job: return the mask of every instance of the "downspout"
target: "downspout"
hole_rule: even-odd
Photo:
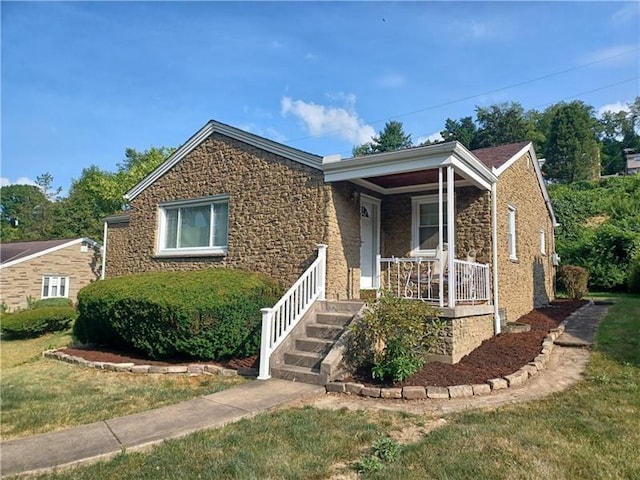
[[[494,319],[494,330],[496,336],[501,332],[501,322],[499,310],[498,267],[498,250],[497,227],[497,183],[493,182],[491,186],[492,210],[492,258],[493,280]]]
[[[103,236],[102,257],[102,263],[101,280],[105,280],[106,258],[107,241],[108,229],[107,223],[105,220],[104,225]]]

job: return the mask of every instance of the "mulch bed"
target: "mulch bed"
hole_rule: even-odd
[[[549,307],[534,310],[518,319],[519,323],[531,324],[531,331],[522,333],[502,333],[485,341],[477,348],[454,365],[437,362],[429,363],[422,369],[404,382],[392,385],[397,387],[412,386],[442,386],[479,384],[491,379],[511,374],[534,359],[540,352],[542,341],[549,331],[557,326],[570,314],[586,303],[585,301],[557,300]],[[160,361],[151,360],[139,354],[91,346],[61,349],[63,353],[96,362],[131,363],[138,365],[156,365],[161,366],[195,364],[213,364],[228,368],[259,368],[259,360],[257,356],[246,358],[230,359],[223,362],[190,361],[183,359]],[[350,380],[370,386],[382,386],[364,372],[360,373]]]

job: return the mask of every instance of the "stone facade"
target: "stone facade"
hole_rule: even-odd
[[[552,255],[555,250],[552,222],[542,193],[530,155],[527,153],[503,172],[497,184],[499,305],[506,310],[507,320],[513,321],[535,308],[548,304],[555,297],[554,284],[555,268],[552,263]],[[508,210],[510,206],[516,208],[516,248],[517,260],[509,259],[508,232]],[[545,254],[541,253],[540,242],[540,230],[545,232]]]
[[[0,276],[0,302],[4,302],[9,309],[13,310],[27,307],[27,296],[37,300],[42,299],[43,276],[54,276],[69,277],[68,290],[68,297],[75,303],[77,299],[77,294],[80,289],[99,278],[102,258],[100,251],[89,246],[86,252],[81,251],[81,244],[74,244],[38,257],[18,263],[2,269]]]
[[[493,315],[476,315],[472,316],[453,318],[443,318],[447,323],[444,335],[432,350],[428,357],[429,361],[439,361],[445,363],[457,363],[461,359],[480,345],[485,340],[493,336],[494,332],[493,319]]]
[[[359,230],[357,207],[349,208],[348,188],[324,184],[322,171],[214,133],[132,201],[128,223],[109,223],[107,247],[107,277],[157,270],[189,270],[213,267],[230,267],[263,273],[277,280],[285,287],[290,286],[316,257],[316,244],[324,242],[329,244],[327,273],[329,298],[347,298],[357,287],[352,277],[358,276]],[[160,257],[156,255],[157,245],[159,206],[163,202],[221,195],[229,195],[228,250],[225,255]]]

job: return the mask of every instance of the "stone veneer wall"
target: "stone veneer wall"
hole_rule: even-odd
[[[513,321],[537,307],[545,305],[554,298],[554,280],[555,268],[552,264],[552,254],[555,250],[552,223],[536,175],[531,157],[527,153],[499,176],[497,191],[498,242],[499,306],[506,309],[508,321]],[[508,249],[508,205],[516,207],[516,245],[517,261],[510,260]],[[544,230],[546,239],[546,256],[540,253],[540,230]]]
[[[475,249],[477,253],[477,261],[484,263],[490,263],[491,253],[491,207],[489,194],[473,187],[455,188],[456,248],[456,258],[466,259],[467,254],[470,249]],[[391,195],[384,198],[382,204],[382,220],[381,225],[383,240],[382,255],[386,257],[396,256],[401,257],[411,256],[412,247],[412,197],[433,194],[435,192],[422,192],[413,194]]]
[[[8,308],[12,310],[27,307],[26,297],[30,296],[35,300],[41,299],[42,293],[42,277],[48,275],[69,277],[68,296],[75,304],[78,291],[83,287],[96,280],[100,277],[101,260],[101,252],[89,246],[87,252],[81,252],[81,244],[75,244],[39,257],[2,269],[0,276],[0,302],[5,302]]]
[[[105,267],[105,278],[121,275],[127,270],[127,262],[130,256],[135,255],[135,249],[130,250],[129,243],[129,221],[120,221],[118,222],[108,222],[108,230],[106,242],[106,253],[107,261]]]
[[[457,363],[466,355],[475,349],[485,340],[492,337],[494,333],[493,322],[493,315],[482,315],[454,318],[443,318],[447,323],[446,329],[443,336],[428,356],[428,361],[439,361],[445,363]]]
[[[214,133],[131,202],[130,222],[125,232],[122,226],[110,225],[107,258],[107,275],[112,276],[158,270],[191,270],[217,266],[233,267],[267,274],[286,287],[290,286],[316,257],[316,245],[325,239],[325,207],[328,187],[324,185],[321,171],[264,151],[227,137]],[[159,203],[174,200],[200,198],[220,194],[229,194],[228,253],[223,256],[184,257],[156,257]],[[122,229],[122,237],[126,237],[127,248],[118,247],[118,229]]]

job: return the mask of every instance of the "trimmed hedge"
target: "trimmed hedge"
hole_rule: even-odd
[[[185,357],[197,359],[218,359],[255,355],[259,349],[261,326],[261,308],[273,305],[283,292],[273,280],[262,275],[224,268],[215,268],[188,272],[154,272],[118,277],[93,283],[82,289],[78,295],[79,317],[74,326],[74,334],[80,342],[106,345],[114,348],[139,350],[154,359]]]
[[[73,303],[71,299],[67,298],[46,298],[48,299],[43,299],[32,302],[29,306],[30,309],[35,309],[53,307],[73,307]]]
[[[36,337],[46,333],[61,331],[67,329],[76,318],[77,314],[76,309],[66,306],[61,307],[44,307],[35,309],[23,310],[13,313],[2,314],[1,329],[3,335],[10,339],[29,338]]]

